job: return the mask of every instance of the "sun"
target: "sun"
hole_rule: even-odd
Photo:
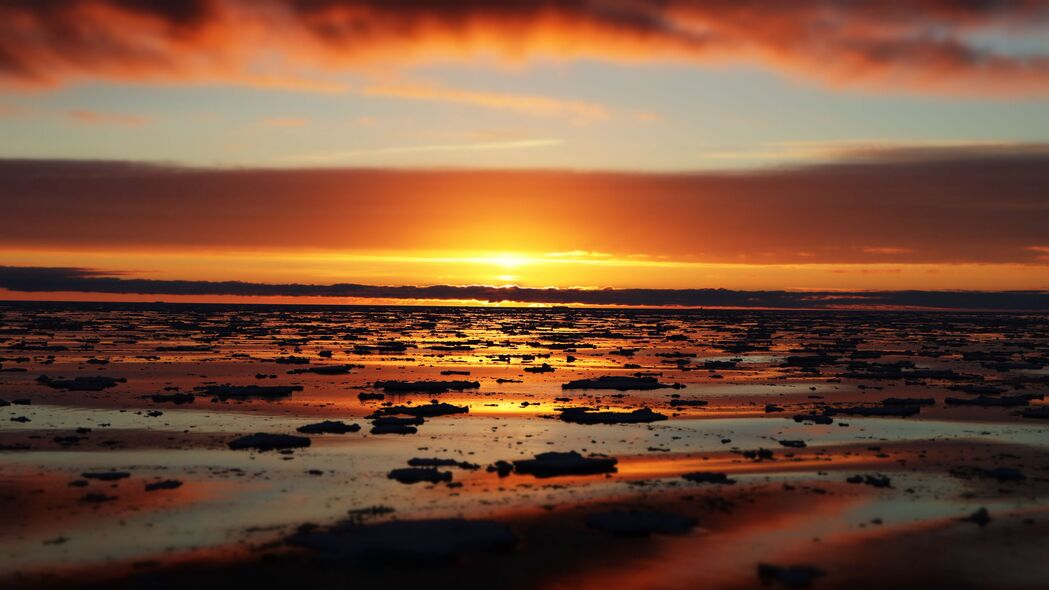
[[[507,253],[502,253],[491,257],[487,260],[493,265],[508,269],[514,269],[527,264],[530,262],[529,258],[520,255]]]

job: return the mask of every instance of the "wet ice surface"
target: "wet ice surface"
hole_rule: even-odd
[[[67,587],[85,579],[111,584],[202,579],[244,582],[263,570],[270,583],[290,576],[329,586],[344,568],[359,578],[413,583],[447,576],[459,585],[483,587],[494,572],[518,572],[516,587],[753,587],[760,569],[770,585],[844,587],[963,582],[980,587],[1037,587],[1049,569],[1038,556],[1049,546],[1045,518],[1048,469],[1044,394],[1049,388],[1049,318],[1043,315],[823,312],[504,310],[433,308],[263,308],[9,305],[0,309],[0,574],[7,585]],[[585,461],[563,473],[516,473],[514,463],[572,450]],[[613,534],[639,522],[697,522],[677,533]],[[232,440],[256,433],[279,436],[249,440],[288,448],[265,451],[230,449]],[[393,539],[414,534],[449,535],[442,551]],[[317,434],[297,429],[327,421],[344,422],[345,434]],[[930,543],[957,556],[950,561],[919,556]],[[699,472],[725,474],[731,485],[681,477]],[[301,559],[324,559],[327,570],[303,569]],[[964,519],[985,507],[991,520]],[[596,565],[593,550],[616,559]]]

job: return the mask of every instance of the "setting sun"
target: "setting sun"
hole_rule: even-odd
[[[503,253],[492,256],[486,259],[492,264],[507,269],[515,269],[530,263],[533,260],[522,255]]]

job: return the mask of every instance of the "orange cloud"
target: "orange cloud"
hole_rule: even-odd
[[[1049,262],[1049,246],[1031,246],[1026,249],[1038,253],[1036,257],[1037,260],[1042,261]]]
[[[893,255],[912,253],[914,251],[910,248],[894,247],[866,247],[862,249],[864,253],[872,254]]]
[[[602,105],[580,101],[566,101],[540,96],[482,92],[444,88],[426,85],[390,85],[369,87],[363,91],[364,95],[414,100],[448,102],[469,105],[498,110],[507,110],[534,116],[549,117],[564,117],[580,124],[606,119],[610,115]]]
[[[493,59],[504,62],[522,62],[533,59],[596,59],[610,61],[678,60],[701,64],[745,62],[838,86],[964,94],[1043,94],[1049,91],[1049,55],[1036,49],[1025,55],[996,49],[981,40],[996,35],[1044,35],[1049,22],[1049,5],[1039,0],[976,2],[960,0],[766,2],[758,0],[673,0],[465,1],[454,2],[359,0],[187,0],[180,2],[146,2],[139,0],[67,0],[52,2],[12,0],[0,4],[0,77],[8,82],[40,86],[96,79],[147,81],[212,81],[331,89],[318,73],[460,59]]]
[[[116,113],[101,112],[86,110],[73,110],[66,113],[67,117],[79,123],[86,124],[102,124],[132,126],[140,126],[152,122],[151,118],[142,116]]]

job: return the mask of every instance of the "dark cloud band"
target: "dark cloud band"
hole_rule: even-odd
[[[770,2],[761,0],[292,0],[8,0],[0,4],[0,79],[26,84],[52,85],[81,80],[210,80],[274,84],[280,76],[292,78],[297,70],[344,70],[375,63],[403,63],[493,54],[516,60],[532,57],[626,61],[669,58],[695,63],[746,62],[835,84],[917,91],[1012,95],[1049,92],[1049,56],[1036,52],[1022,55],[976,41],[1002,31],[1045,35],[1049,5],[1039,0],[908,0]],[[290,66],[282,71],[271,68],[277,60]]]
[[[643,253],[655,260],[767,264],[932,264],[981,263],[1046,264],[1049,243],[1049,153],[1045,145],[879,151],[845,163],[801,168],[727,173],[659,174],[544,171],[307,169],[294,170],[194,169],[114,162],[0,161],[0,248],[32,250],[192,252],[196,251],[377,252],[519,252],[536,255],[582,250],[624,257]]]
[[[502,288],[483,286],[377,286],[354,284],[321,285],[138,279],[122,277],[82,268],[0,267],[0,288],[11,291],[37,293],[71,292],[105,294],[129,294],[159,296],[321,297],[406,300],[472,300],[492,302],[642,306],[665,306],[816,309],[849,307],[868,308],[920,308],[998,310],[1049,310],[1049,291],[986,292],[914,291],[815,292],[763,291],[739,291],[720,289],[604,289],[598,290],[566,289]]]

